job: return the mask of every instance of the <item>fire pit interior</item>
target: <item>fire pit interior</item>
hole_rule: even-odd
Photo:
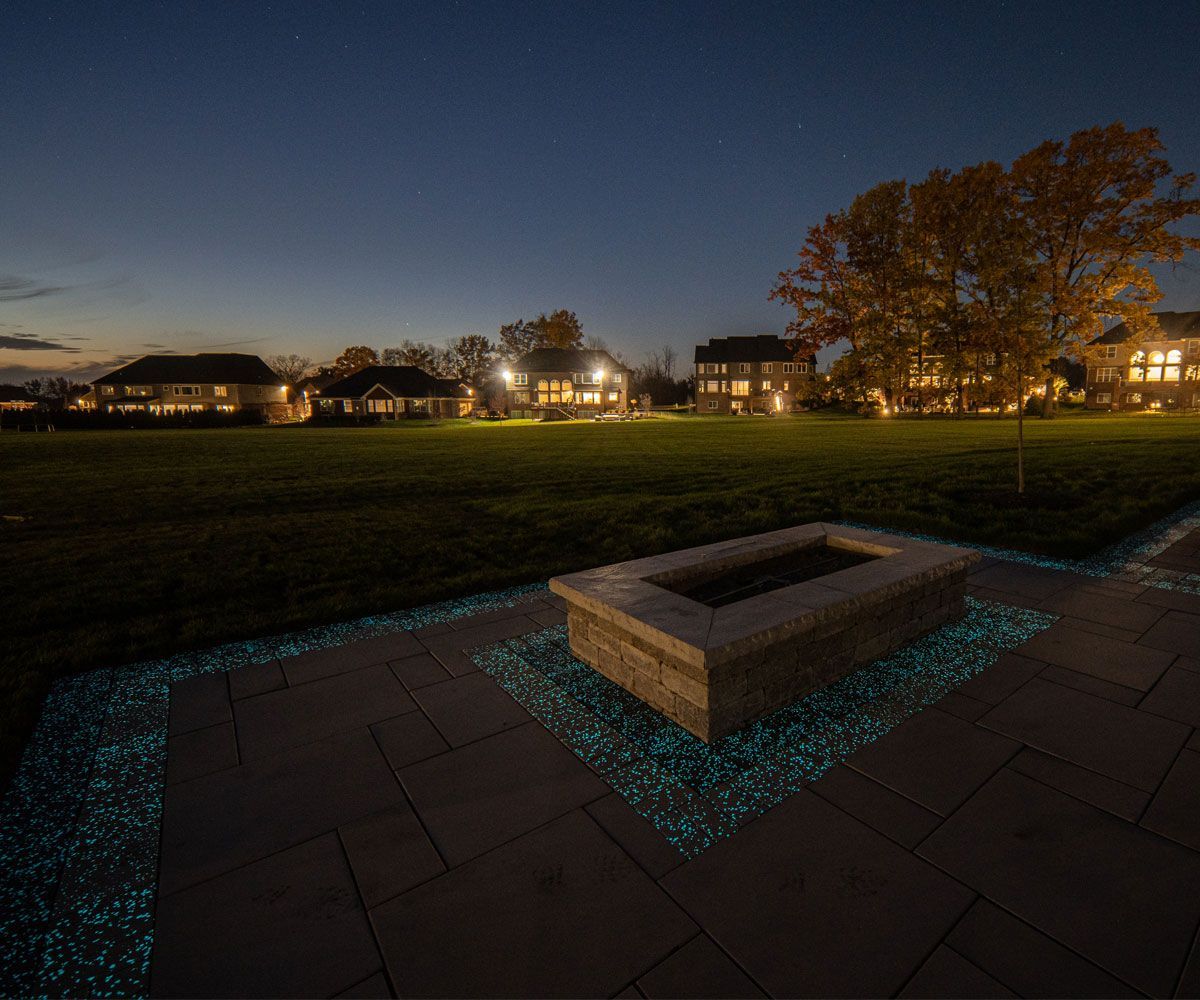
[[[961,615],[966,571],[979,557],[978,552],[864,530],[817,523],[599,568],[550,580],[551,589],[567,600],[570,643],[576,656],[709,743],[838,679]]]
[[[652,577],[648,579],[666,589],[712,608],[718,608],[761,594],[824,576],[877,559],[879,555],[842,548],[834,544],[825,543],[725,570],[714,576],[703,571],[672,582],[660,582]]]

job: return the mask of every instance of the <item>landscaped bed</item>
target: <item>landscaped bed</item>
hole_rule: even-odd
[[[845,520],[922,531],[953,540],[1074,556],[1093,551],[1200,495],[1200,419],[1092,415],[1026,422],[1028,500],[1015,502],[1015,421],[991,418],[888,421],[817,416],[755,421],[704,417],[619,424],[473,425],[462,423],[355,429],[270,428],[0,435],[0,513],[24,519],[0,522],[3,601],[8,627],[0,691],[3,772],[13,766],[53,675],[124,662],[532,581],[580,569],[816,520]]]

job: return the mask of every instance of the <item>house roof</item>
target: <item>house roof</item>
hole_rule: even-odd
[[[315,374],[313,375],[303,376],[293,387],[296,392],[310,391],[314,391],[320,392],[338,380],[336,376],[329,374]]]
[[[138,385],[184,383],[211,383],[246,385],[279,385],[279,377],[258,356],[245,354],[203,353],[194,355],[149,355],[132,362],[93,381],[93,385],[115,384]]]
[[[527,372],[591,372],[596,370],[627,372],[632,370],[619,362],[606,350],[550,348],[537,348],[524,355],[511,366],[512,370]]]
[[[400,366],[372,365],[332,383],[320,392],[321,398],[361,398],[378,384],[398,398],[462,398],[469,395],[464,384],[454,379],[437,378],[414,366]]]
[[[1152,314],[1157,318],[1162,333],[1150,333],[1146,339],[1150,341],[1176,341],[1186,339],[1200,338],[1200,311],[1182,312],[1165,311]],[[1123,322],[1106,331],[1089,343],[1103,345],[1123,343],[1131,334],[1126,324]]]
[[[696,345],[694,359],[695,363],[730,362],[765,362],[807,360],[815,360],[815,354],[806,358],[797,355],[791,342],[774,334],[761,334],[754,336],[734,336],[722,338],[710,338],[708,345]]]
[[[0,402],[23,402],[36,403],[41,401],[19,385],[4,384],[0,386]]]

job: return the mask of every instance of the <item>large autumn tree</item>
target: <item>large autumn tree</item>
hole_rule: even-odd
[[[333,362],[333,368],[338,377],[344,377],[372,365],[380,364],[379,356],[375,349],[365,345],[358,345],[346,348]]]
[[[580,348],[583,344],[583,329],[574,311],[558,309],[548,314],[542,313],[532,321],[521,319],[501,327],[499,331],[500,352],[506,360],[513,361],[532,350],[543,347],[562,348]]]

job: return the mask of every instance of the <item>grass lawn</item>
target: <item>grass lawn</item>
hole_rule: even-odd
[[[1066,556],[1085,554],[1200,496],[1200,419],[1082,414],[1026,423],[1029,499],[1019,504],[1014,493],[1015,419],[872,420],[816,415],[789,419],[681,418],[622,424],[421,424],[355,429],[297,427],[0,435],[0,514],[25,517],[0,522],[5,638],[0,684],[0,783],[14,763],[51,679],[58,674],[424,603],[446,597],[546,578],[561,572],[818,519],[846,518]]]

